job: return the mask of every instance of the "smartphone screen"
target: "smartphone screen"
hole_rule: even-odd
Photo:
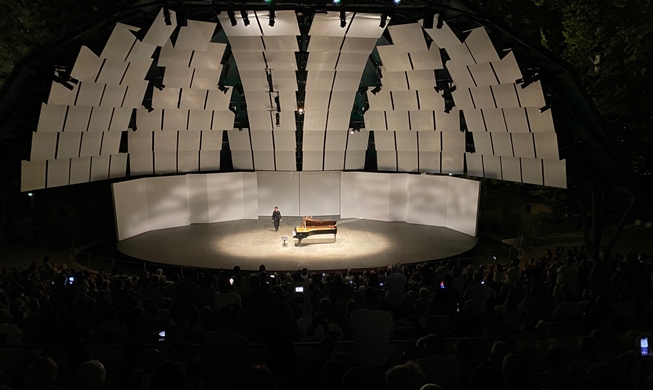
[[[300,287],[295,287],[295,292],[298,293],[303,293],[303,289],[304,291],[303,287],[299,286]]]
[[[232,286],[234,283],[234,279],[232,278],[230,278],[229,281]]]
[[[165,341],[166,333],[165,331],[160,331],[159,333],[158,331],[159,341]]]
[[[649,355],[648,338],[643,338],[640,341],[641,356],[647,356]]]
[[[381,288],[384,284],[385,283],[379,283],[379,285]]]
[[[68,279],[70,284],[72,284],[74,281],[74,277],[69,277]]]
[[[440,288],[442,289],[445,288],[444,284],[442,281],[440,284]]]

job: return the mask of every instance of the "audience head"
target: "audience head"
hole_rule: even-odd
[[[530,370],[530,365],[527,359],[523,356],[516,354],[509,354],[503,359],[502,370],[504,381],[509,390],[525,390],[529,389],[530,383],[532,378],[532,374]]]
[[[379,304],[380,296],[379,292],[380,291],[375,288],[366,288],[363,293],[364,301],[367,309],[377,309]]]
[[[244,382],[241,390],[276,390],[276,385],[274,379],[267,366],[263,365],[256,365],[249,368],[246,373]]]
[[[150,383],[150,390],[177,390],[184,389],[186,385],[186,375],[184,367],[181,363],[170,360],[165,360],[155,369],[152,375]]]
[[[101,389],[104,385],[106,375],[106,371],[102,363],[97,360],[90,360],[78,366],[73,375],[73,388],[76,390],[92,390]]]
[[[361,367],[352,367],[345,372],[342,379],[342,386],[343,390],[371,390],[373,387],[368,379],[369,377],[367,370]]]
[[[221,294],[228,294],[231,288],[231,284],[229,280],[227,279],[220,279],[218,282],[218,292]]]
[[[567,367],[569,357],[567,349],[561,346],[557,345],[553,345],[548,349],[547,356],[547,362],[549,366],[552,370],[561,370]]]
[[[387,387],[388,390],[420,390],[426,379],[424,375],[416,364],[412,362],[409,362],[405,364],[396,366],[388,370],[385,375]]]
[[[32,384],[44,386],[49,385],[54,385],[57,380],[57,374],[58,368],[55,362],[50,357],[41,356],[32,361],[28,366],[27,375],[27,381]]]
[[[503,341],[498,341],[493,344],[491,351],[491,359],[500,362],[502,362],[504,358],[512,352],[512,347],[507,343]]]

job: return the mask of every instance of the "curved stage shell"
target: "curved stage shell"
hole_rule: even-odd
[[[118,248],[124,254],[146,261],[164,264],[219,269],[229,269],[238,264],[243,270],[254,270],[264,263],[268,270],[289,271],[304,267],[315,270],[330,270],[350,268],[376,268],[395,263],[413,263],[452,257],[472,249],[477,243],[477,238],[443,227],[428,226],[398,222],[386,222],[361,219],[340,219],[336,217],[315,217],[321,219],[333,219],[337,221],[338,232],[336,242],[333,235],[318,235],[303,239],[301,247],[297,247],[292,237],[293,228],[301,223],[301,217],[284,217],[280,229],[276,233],[269,217],[261,217],[257,220],[240,220],[207,224],[199,224],[146,232],[116,243]],[[288,237],[287,246],[283,245],[282,236]]]

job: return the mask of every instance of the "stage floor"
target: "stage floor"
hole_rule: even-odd
[[[319,219],[337,220],[338,231],[336,243],[333,235],[317,235],[304,239],[301,247],[296,247],[292,235],[293,227],[301,224],[301,217],[284,217],[280,229],[276,233],[269,217],[261,217],[257,220],[241,220],[208,224],[198,224],[182,227],[152,231],[118,242],[117,247],[123,253],[138,259],[157,263],[217,269],[221,268],[230,269],[237,264],[244,270],[253,270],[265,263],[267,270],[288,271],[305,267],[315,270],[327,270],[353,268],[375,268],[399,262],[412,263],[452,257],[472,249],[476,244],[477,238],[446,228],[411,224],[403,222],[386,222],[357,219],[341,220],[337,217],[319,217]],[[282,246],[282,236],[288,236],[288,246]]]

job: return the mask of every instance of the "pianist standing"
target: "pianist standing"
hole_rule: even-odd
[[[275,230],[276,231],[278,231],[279,226],[282,219],[281,218],[281,214],[278,207],[276,206],[275,205],[274,210],[272,216],[272,220],[274,224]]]

